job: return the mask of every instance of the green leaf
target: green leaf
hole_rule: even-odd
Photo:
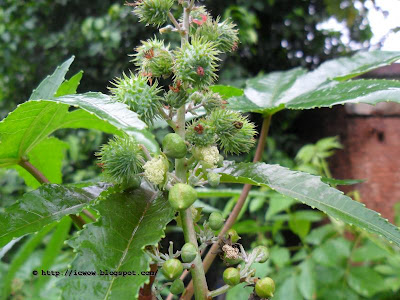
[[[53,97],[64,80],[64,78],[70,66],[74,60],[74,55],[60,66],[58,66],[52,75],[48,75],[39,85],[32,93],[29,100],[33,100],[48,99]]]
[[[311,226],[311,222],[307,220],[301,219],[296,218],[296,215],[294,214],[290,214],[290,216],[288,224],[291,231],[297,235],[302,239],[304,239],[306,237],[310,230]]]
[[[268,209],[265,216],[265,219],[268,220],[270,219],[278,213],[285,210],[291,206],[292,204],[296,202],[293,198],[285,197],[286,196],[276,193],[275,194],[271,196]]]
[[[55,100],[43,101],[29,101],[22,104],[5,118],[0,123],[0,141],[2,145],[0,148],[0,167],[4,167],[18,163],[23,156],[27,156],[30,151],[42,141],[55,131],[61,128],[80,128],[97,129],[105,132],[117,134],[124,132],[135,136],[139,142],[143,143],[150,148],[149,150],[159,149],[152,135],[145,131],[141,131],[145,125],[142,121],[140,121],[135,113],[130,111],[125,104],[113,102],[110,97],[99,93],[87,93],[60,97]],[[80,106],[83,110],[68,111],[69,105]]]
[[[267,226],[265,225],[261,226],[260,224],[253,220],[246,220],[239,222],[235,223],[233,227],[237,232],[239,234],[253,234],[261,232],[265,232],[271,230],[272,228],[271,226]]]
[[[279,268],[281,268],[283,267],[290,262],[290,253],[288,249],[286,248],[275,246],[270,249],[270,258],[273,263]]]
[[[41,243],[43,239],[51,229],[53,229],[56,224],[55,223],[47,226],[43,228],[38,232],[29,238],[24,244],[18,251],[13,258],[7,272],[7,274],[3,280],[3,285],[1,290],[0,299],[3,300],[8,299],[9,294],[10,296],[12,281],[16,273],[23,264],[29,257],[36,247]]]
[[[272,114],[285,108],[298,109],[310,109],[316,107],[329,107],[333,105],[347,103],[366,103],[373,104],[383,101],[400,101],[396,91],[398,86],[394,83],[383,80],[372,81],[356,80],[348,82],[344,81],[379,67],[391,64],[400,58],[400,52],[370,51],[372,52],[360,52],[351,57],[335,59],[325,62],[315,70],[307,73],[303,69],[298,68],[282,72],[275,72],[248,80],[247,85],[244,91],[244,96],[234,97],[229,100],[229,108],[245,112],[255,112],[263,114]]]
[[[334,105],[349,103],[365,103],[374,105],[380,102],[400,102],[400,81],[390,80],[354,80],[346,82],[330,82],[308,93],[301,94],[301,95],[290,100],[290,102],[286,103],[286,108],[293,109],[311,109],[317,107],[330,107]]]
[[[29,159],[30,163],[34,165],[51,183],[60,184],[62,183],[62,162],[64,158],[65,151],[68,147],[68,144],[53,137],[51,137],[44,140],[31,150],[29,154]],[[13,167],[18,171],[20,176],[24,178],[26,185],[35,189],[39,187],[40,183],[27,171],[23,168],[17,165]]]
[[[52,234],[50,241],[49,241],[43,254],[42,261],[40,266],[41,270],[51,270],[53,265],[61,250],[64,245],[64,243],[69,234],[69,231],[71,227],[71,219],[68,217],[64,217],[59,223]],[[37,281],[35,285],[35,291],[36,295],[39,295],[40,290],[49,279],[49,276],[40,276]]]
[[[366,180],[358,179],[336,179],[324,177],[321,177],[321,181],[328,184],[332,186],[345,185],[352,185],[364,182]]]
[[[343,266],[347,260],[350,254],[351,245],[349,241],[344,239],[340,237],[341,238],[333,239],[329,240],[322,245],[318,247],[313,251],[312,256],[315,262],[324,266],[330,267],[334,267]]]
[[[367,208],[361,203],[354,201],[339,191],[322,182],[319,177],[305,173],[296,171],[292,171],[278,165],[270,165],[263,163],[240,163],[236,164],[232,163],[227,163],[224,167],[214,170],[221,174],[221,182],[225,182],[249,184],[263,186],[267,186],[282,194],[302,202],[314,208],[316,208],[333,217],[371,232],[381,235],[400,246],[400,232],[399,228],[391,224],[377,213]]]
[[[350,287],[359,294],[366,297],[371,297],[378,293],[384,286],[384,281],[382,277],[375,271],[371,267],[362,266],[360,267],[354,267],[350,268],[349,276],[348,274],[347,278],[347,282]]]
[[[282,284],[277,287],[277,289],[276,293],[273,298],[275,300],[289,300],[287,299],[294,300],[303,300],[303,299],[297,287],[296,282],[296,275],[291,275],[293,276],[288,277]]]
[[[316,299],[316,283],[314,267],[313,261],[310,259],[308,259],[299,265],[300,270],[300,274],[296,277],[296,281],[298,289],[304,298],[308,300]]]
[[[43,185],[38,189],[25,194],[22,198],[14,204],[4,209],[0,214],[0,247],[5,245],[14,238],[22,236],[26,234],[34,232],[53,222],[61,219],[65,215],[78,213],[102,192],[106,187],[101,185],[80,189],[81,188],[67,187],[53,184],[51,185]]]
[[[364,245],[354,250],[351,257],[352,261],[357,262],[374,261],[382,259],[389,255],[389,253],[374,243],[368,240],[367,240]]]
[[[232,109],[244,112],[273,113],[282,109],[284,106],[278,103],[284,92],[288,90],[296,81],[301,75],[305,74],[305,70],[301,68],[296,68],[289,71],[271,73],[264,76],[254,78],[247,81],[246,89],[244,91],[244,96],[242,96],[230,99],[229,106]]]
[[[75,94],[78,87],[83,74],[83,71],[80,71],[69,79],[69,80],[64,81],[58,89],[55,95],[55,97],[58,97],[66,95]]]
[[[310,234],[306,237],[305,241],[310,244],[315,245],[319,245],[323,242],[329,237],[335,234],[336,232],[334,228],[331,224],[329,224],[313,229]]]
[[[196,190],[199,198],[221,197],[229,197],[238,196],[242,193],[242,189],[219,189],[201,188],[197,188]],[[252,196],[256,196],[260,197],[265,196],[265,192],[261,191],[250,191],[249,195]]]
[[[227,300],[248,299],[251,293],[253,292],[254,288],[247,286],[246,287],[246,283],[241,283],[228,290],[227,294],[226,295],[226,300]]]
[[[130,193],[123,193],[111,194],[97,204],[95,208],[99,211],[101,216],[97,222],[86,225],[80,235],[72,240],[71,244],[77,252],[77,256],[73,262],[71,269],[81,270],[104,271],[136,271],[138,276],[95,276],[81,277],[73,275],[64,279],[60,283],[63,289],[63,298],[68,299],[88,299],[92,298],[99,299],[136,299],[141,285],[148,280],[148,276],[141,275],[140,271],[149,271],[150,258],[143,252],[143,248],[148,245],[155,245],[164,235],[165,226],[174,218],[174,211],[165,198],[151,191],[142,188]]]
[[[221,97],[226,100],[232,97],[238,96],[242,96],[243,94],[243,90],[232,86],[220,85],[212,85],[214,86],[210,86],[210,90],[216,93],[220,94]]]

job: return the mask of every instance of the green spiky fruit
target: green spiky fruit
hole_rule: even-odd
[[[224,220],[225,221],[221,213],[217,212],[212,212],[209,217],[208,222],[209,225],[211,229],[216,231],[221,229],[224,224]],[[211,174],[216,174],[214,173],[213,173]]]
[[[211,18],[210,14],[207,11],[205,6],[194,6],[190,14],[189,20],[190,24],[190,34],[191,36],[195,34],[197,27],[200,26],[210,18]],[[179,20],[180,23],[183,23],[183,15]]]
[[[112,98],[117,101],[127,104],[131,110],[137,113],[142,120],[148,124],[152,124],[155,118],[159,116],[162,105],[162,99],[159,95],[161,90],[156,82],[152,85],[148,85],[148,78],[144,76],[130,73],[130,77],[123,73],[123,78],[116,78],[113,83],[114,87],[109,88],[112,94]]]
[[[249,122],[247,118],[242,115],[238,112],[220,109],[215,109],[210,116],[210,122],[215,128],[217,135],[217,141],[220,147],[223,148],[225,153],[237,154],[249,152],[255,143],[254,137],[256,133],[255,126],[253,123]]]
[[[168,19],[168,13],[173,5],[175,0],[140,0],[135,3],[136,5],[133,12],[139,17],[140,22],[146,23],[146,25],[154,25],[159,27],[165,23]]]
[[[176,81],[180,81],[185,84],[189,84],[196,88],[200,89],[210,85],[217,79],[217,63],[219,60],[218,56],[219,52],[216,48],[216,44],[202,39],[193,38],[191,43],[187,42],[179,49],[175,53],[176,58],[174,67],[175,79]]]
[[[196,201],[197,197],[197,193],[195,189],[189,185],[181,183],[177,183],[170,189],[168,199],[171,206],[177,210],[183,210],[188,208],[189,207]]]
[[[178,134],[174,133],[168,133],[164,138],[162,143],[163,149],[163,151],[168,157],[173,158],[179,159],[185,157],[187,152],[187,147],[185,142]]]
[[[255,289],[256,294],[261,298],[266,298],[273,297],[273,295],[275,291],[275,284],[273,280],[269,277],[265,277],[265,278],[260,279],[256,282]]]
[[[215,135],[215,130],[211,125],[211,124],[208,120],[204,119],[199,119],[201,120],[194,121],[187,127],[186,136],[187,141],[196,146],[203,147],[209,146],[215,143],[216,140]]]
[[[180,294],[184,291],[185,288],[184,285],[183,281],[180,279],[175,279],[172,284],[170,288],[170,292],[175,295]]]
[[[170,106],[177,109],[179,108],[186,103],[188,99],[188,95],[187,92],[183,89],[179,89],[179,90],[173,87],[172,88],[174,89],[170,89],[165,95],[164,93],[164,100],[168,106]]]
[[[104,169],[104,174],[111,182],[123,185],[127,188],[133,187],[137,185],[137,174],[142,171],[142,166],[143,158],[137,142],[133,137],[129,136],[124,137],[116,136],[111,140],[109,140],[108,144],[102,146],[100,151],[95,155],[99,157],[100,165]]]
[[[165,261],[162,267],[162,272],[163,274],[168,280],[172,280],[176,279],[182,274],[183,270],[183,266],[181,262],[177,259],[170,259],[166,261]]]
[[[258,246],[253,250],[255,254],[256,252],[257,254],[257,262],[262,263],[266,262],[269,258],[269,251],[267,247],[265,246]]]
[[[183,262],[187,263],[191,263],[196,257],[198,252],[195,246],[191,243],[185,243],[181,250],[181,257]]]
[[[240,238],[240,237],[237,232],[237,231],[231,228],[232,229],[230,229],[226,232],[225,237],[230,239],[232,243],[236,243]]]
[[[230,52],[235,50],[239,41],[238,35],[238,31],[235,27],[237,26],[229,20],[225,20],[219,23],[219,17],[214,22],[210,17],[206,22],[198,27],[194,35],[195,37],[200,38],[200,37],[205,40],[215,42],[217,45],[217,49],[222,52]]]
[[[163,40],[158,40],[155,38],[146,41],[142,41],[142,45],[136,48],[137,53],[133,55],[135,58],[132,60],[138,68],[141,73],[147,76],[152,77],[168,77],[172,73],[173,63],[173,57],[169,50],[169,46],[165,47]]]
[[[210,91],[204,94],[203,105],[207,113],[211,113],[213,110],[221,108],[223,106],[224,102],[220,95],[218,93],[214,93]]]
[[[228,267],[223,273],[223,279],[226,284],[230,286],[234,286],[240,283],[240,273],[238,269],[232,267]]]

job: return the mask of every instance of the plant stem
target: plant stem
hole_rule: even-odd
[[[33,165],[27,160],[23,159],[18,163],[22,167],[32,175],[38,182],[42,184],[46,184],[50,183],[48,179]],[[72,220],[79,228],[80,229],[82,229],[84,224],[86,224],[82,217],[72,214],[69,215]]]
[[[139,300],[150,300],[154,299],[153,297],[152,290],[152,286],[155,280],[155,277],[157,276],[151,276],[150,274],[150,280],[148,284],[146,284],[140,289],[139,294]],[[153,264],[151,264],[150,267],[151,272],[152,272],[156,273],[158,269],[157,263]]]
[[[217,289],[210,292],[209,292],[208,296],[212,298],[225,293],[231,288],[232,288],[232,286],[226,285],[223,286]]]
[[[251,189],[252,185],[246,183],[243,188],[242,192],[229,217],[225,223],[218,237],[221,238],[233,225],[242,208],[249,193]],[[258,162],[262,157],[265,148],[266,138],[267,138],[271,120],[272,115],[264,116],[260,135],[256,151],[253,162]],[[214,243],[208,252],[206,256],[203,261],[204,271],[207,272],[216,256],[219,247],[218,243]],[[193,294],[193,284],[191,281],[182,297],[180,298],[182,299],[190,300]]]

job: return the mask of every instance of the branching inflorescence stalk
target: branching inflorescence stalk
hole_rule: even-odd
[[[218,236],[219,238],[223,237],[228,230],[232,227],[243,206],[248,195],[251,189],[251,184],[245,184],[238,200],[228,219],[227,220],[224,225]],[[256,151],[253,162],[257,162],[261,160],[264,151],[270,125],[272,115],[266,115],[264,117]],[[207,272],[215,258],[218,251],[218,243],[214,243],[211,247],[203,261],[204,271]],[[185,292],[180,299],[190,300],[193,295],[193,282],[190,282]],[[226,289],[222,289],[217,292],[217,290],[211,295],[215,296],[222,294]]]

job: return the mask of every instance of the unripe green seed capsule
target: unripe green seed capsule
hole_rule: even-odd
[[[258,261],[259,263],[263,263],[267,261],[269,257],[269,251],[267,247],[265,246],[259,246],[255,248],[254,249],[255,253],[258,253]]]
[[[192,205],[196,200],[197,198],[197,193],[195,189],[189,185],[181,183],[178,183],[173,186],[170,190],[168,199],[171,206],[177,210],[182,210],[186,209]]]
[[[240,273],[237,268],[230,267],[225,270],[223,274],[223,279],[226,284],[232,286],[234,286],[240,283]]]
[[[240,237],[236,231],[237,230],[235,230],[231,228],[232,229],[229,229],[226,233],[226,238],[230,238],[230,239],[232,243],[236,243],[240,238]]]
[[[211,187],[217,187],[220,183],[220,177],[222,176],[216,173],[210,172],[207,175],[207,179],[209,184],[210,184]]]
[[[175,133],[170,133],[165,136],[162,143],[163,149],[163,151],[168,157],[175,158],[179,159],[185,157],[185,156],[187,152],[187,147],[184,140],[177,134]]]
[[[173,280],[177,278],[182,274],[183,270],[183,266],[181,262],[177,259],[170,259],[165,262],[164,263],[162,267],[162,272],[165,277],[170,280]]]
[[[227,257],[226,253],[224,253],[223,260],[224,261],[226,265],[230,266],[237,265],[243,261],[243,259],[239,258],[235,259],[229,258]]]
[[[170,292],[175,295],[180,294],[184,291],[184,284],[182,280],[180,279],[175,279],[170,288]]]
[[[208,222],[211,229],[216,231],[222,228],[222,227],[224,223],[224,219],[220,212],[212,212],[209,217],[209,218]]]
[[[188,242],[189,243],[185,243],[181,250],[181,257],[183,262],[187,263],[191,263],[196,257],[198,252],[196,248],[193,244]]]
[[[273,280],[269,277],[265,277],[257,281],[256,285],[255,286],[255,291],[258,296],[262,298],[274,297],[273,296],[273,294],[275,290],[275,284]]]

